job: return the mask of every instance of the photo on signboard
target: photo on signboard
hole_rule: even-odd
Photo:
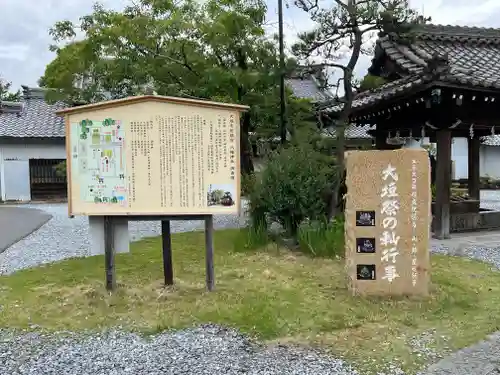
[[[376,267],[375,264],[368,264],[370,265],[362,264],[358,264],[357,267],[357,280],[374,280],[376,279],[376,275],[375,271]]]
[[[207,206],[225,206],[227,207],[235,205],[236,201],[236,184],[209,184],[207,191]]]
[[[356,238],[356,244],[357,252],[360,253],[375,253],[376,249],[376,243],[375,238]]]
[[[356,211],[356,226],[375,226],[375,211]]]

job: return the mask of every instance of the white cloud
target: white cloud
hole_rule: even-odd
[[[14,87],[18,87],[22,84],[35,85],[39,77],[43,74],[45,67],[53,58],[53,54],[48,51],[48,47],[51,42],[48,30],[56,21],[66,19],[77,20],[79,16],[83,15],[90,11],[93,2],[88,0],[68,0],[63,2],[54,0],[0,0],[2,4],[2,21],[0,25],[0,69],[0,75],[13,82]],[[494,27],[500,27],[500,0],[477,0],[473,2],[469,0],[412,0],[411,5],[434,19],[433,23],[447,24],[476,25]],[[297,33],[309,30],[314,26],[306,13],[293,6],[293,0],[284,0],[284,28],[287,47],[291,46],[296,39]],[[267,32],[278,33],[277,18],[277,0],[267,0],[268,6],[268,21]],[[104,5],[116,9],[124,6],[129,0],[101,0]],[[357,72],[361,75],[366,71],[371,57],[363,57],[358,64]]]
[[[0,59],[23,61],[28,57],[29,49],[29,45],[14,44],[10,44],[12,45],[0,46]]]

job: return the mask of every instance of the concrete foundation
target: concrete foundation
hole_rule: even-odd
[[[90,251],[91,255],[102,255],[105,253],[104,248],[104,217],[100,216],[88,216],[89,224]],[[115,249],[115,253],[128,253],[130,250],[130,244],[128,228],[128,218],[114,217],[113,220],[113,234]]]

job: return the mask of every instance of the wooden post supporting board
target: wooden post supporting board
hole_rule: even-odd
[[[105,255],[106,286],[107,291],[114,291],[116,287],[115,262],[115,254],[113,232],[113,222],[111,216],[104,216],[104,233]]]
[[[161,220],[162,238],[162,246],[163,258],[164,276],[164,280],[165,286],[173,285],[173,273],[172,252],[171,239],[170,220]]]
[[[214,274],[213,251],[213,216],[208,214],[205,218],[205,230],[206,264],[206,286],[209,291],[214,291]]]

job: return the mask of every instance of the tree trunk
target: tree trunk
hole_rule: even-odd
[[[254,172],[254,168],[252,154],[252,149],[249,137],[250,125],[250,113],[243,113],[242,118],[241,132],[240,139],[240,161],[241,173],[248,175]]]
[[[329,214],[328,216],[330,220],[335,217],[342,211],[343,204],[340,204],[343,197],[339,197],[345,170],[344,156],[345,148],[345,128],[349,123],[353,100],[354,98],[352,84],[352,77],[354,68],[360,56],[362,43],[362,31],[355,25],[353,32],[354,32],[354,40],[352,53],[348,63],[343,69],[344,105],[339,117],[335,131],[336,131],[337,143],[335,151],[336,155],[337,175],[333,184],[332,198],[330,204]],[[356,15],[357,17],[357,10],[354,0],[349,0],[347,6],[350,19],[353,25],[357,24]]]
[[[252,154],[252,147],[250,141],[250,136],[249,134],[251,126],[250,112],[244,112],[242,116],[240,138],[240,161],[241,173],[249,175],[254,172],[254,168]],[[238,67],[243,71],[248,71],[247,56],[241,48],[237,52],[237,59]],[[240,85],[237,90],[237,96],[238,102],[240,104],[245,94],[245,89]]]

